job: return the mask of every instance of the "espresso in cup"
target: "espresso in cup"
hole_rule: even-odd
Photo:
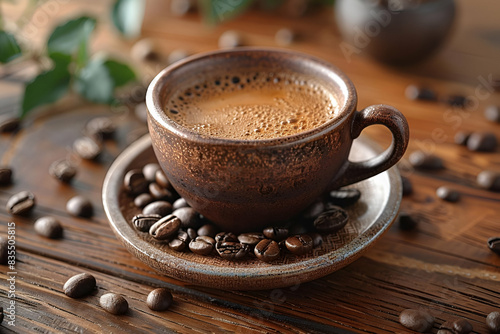
[[[339,105],[335,96],[316,81],[310,77],[282,73],[278,74],[256,71],[235,73],[230,75],[213,73],[210,77],[195,83],[189,83],[182,87],[170,98],[166,106],[166,114],[179,125],[205,136],[230,139],[245,140],[256,140],[283,137],[305,132],[325,123],[338,115],[339,111]]]

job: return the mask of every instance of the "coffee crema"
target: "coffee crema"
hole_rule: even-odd
[[[338,102],[333,94],[309,78],[299,76],[295,74],[273,74],[261,72],[253,72],[234,75],[214,76],[189,86],[180,87],[167,101],[165,112],[173,121],[186,128],[205,136],[229,139],[246,140],[259,140],[283,137],[308,131],[336,117],[339,110]]]

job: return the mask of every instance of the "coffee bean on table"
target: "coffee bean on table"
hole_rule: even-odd
[[[440,331],[439,329],[438,334],[469,334],[473,329],[472,325],[466,320],[464,319],[456,319],[458,320],[451,321],[447,321],[440,326]]]
[[[221,232],[217,234],[216,235],[214,239],[215,239],[216,243],[227,242],[238,242],[238,238],[234,233],[230,232]]]
[[[189,207],[184,207],[177,209],[171,213],[178,217],[181,221],[183,229],[184,228],[196,228],[200,227],[201,222],[200,215],[193,208]]]
[[[171,306],[173,301],[173,297],[171,293],[168,289],[164,288],[158,288],[153,290],[148,294],[147,298],[146,303],[149,308],[154,311],[165,311]]]
[[[211,224],[206,224],[202,226],[197,230],[197,235],[200,236],[208,236],[212,238],[216,238],[215,237],[218,232],[218,228]]]
[[[500,173],[499,173],[492,171],[482,171],[482,172],[478,174],[476,181],[477,183],[480,187],[488,190],[497,192],[500,191]]]
[[[108,312],[115,315],[123,315],[128,311],[129,307],[127,300],[123,296],[113,293],[106,293],[100,297],[99,303],[102,308]]]
[[[192,240],[191,240],[189,244],[189,248],[192,252],[196,254],[206,256],[204,255],[209,255],[212,251],[215,245],[215,240],[212,238],[208,236],[199,236]]]
[[[420,87],[416,85],[410,85],[406,88],[405,92],[405,96],[409,99],[414,100],[437,101],[437,97],[436,93],[432,90],[428,88],[422,87]]]
[[[470,132],[466,132],[460,131],[456,133],[454,137],[454,142],[459,145],[463,146],[467,146],[467,143],[470,137],[471,133]]]
[[[174,199],[174,195],[168,190],[162,187],[158,184],[154,182],[149,184],[149,192],[154,199],[157,200],[164,200],[171,201]]]
[[[124,178],[124,186],[128,193],[132,195],[138,195],[147,192],[149,184],[147,180],[145,179],[144,175],[140,169],[134,169],[127,172]]]
[[[484,114],[485,118],[490,121],[500,123],[500,107],[495,105],[490,105],[485,109]]]
[[[276,32],[275,37],[275,41],[278,45],[283,46],[287,46],[293,43],[295,36],[294,32],[290,29],[286,28],[281,28]]]
[[[190,54],[189,52],[183,49],[175,49],[171,51],[168,56],[167,59],[168,64],[172,64],[177,62],[188,57]]]
[[[269,262],[274,260],[278,258],[281,250],[279,245],[276,241],[269,239],[263,239],[256,245],[254,249],[254,253],[258,259],[264,262]]]
[[[317,231],[321,233],[335,233],[342,229],[349,221],[349,216],[347,212],[340,207],[331,207],[329,210],[321,214],[314,222],[314,226]]]
[[[406,231],[412,230],[416,228],[418,223],[411,215],[407,213],[401,212],[398,216],[398,225],[401,230]]]
[[[142,168],[142,172],[145,178],[148,182],[155,182],[156,180],[156,172],[162,169],[158,163],[148,163]]]
[[[500,312],[495,311],[488,314],[486,318],[486,325],[490,332],[491,333],[495,334],[500,333]]]
[[[462,108],[465,107],[468,102],[468,100],[466,96],[460,95],[450,95],[444,99],[444,102],[451,106],[458,107]]]
[[[243,45],[242,36],[237,32],[232,30],[228,30],[221,34],[219,38],[218,43],[219,48],[232,48],[236,47],[241,46]]]
[[[54,239],[61,238],[63,233],[63,228],[60,222],[56,218],[49,216],[45,216],[47,217],[42,217],[36,220],[34,224],[34,228],[37,233],[48,238]]]
[[[488,239],[487,244],[490,250],[500,255],[500,237],[493,237]]]
[[[21,122],[20,118],[11,116],[11,115],[2,114],[1,116],[0,114],[0,133],[6,133],[13,132],[19,129],[21,124]]]
[[[443,200],[450,202],[457,202],[460,198],[460,194],[459,192],[455,190],[445,186],[440,186],[436,191],[436,195]]]
[[[155,48],[155,44],[149,39],[145,38],[138,41],[131,47],[130,52],[131,57],[137,61],[151,61],[158,60],[159,56]]]
[[[402,192],[403,196],[407,196],[412,194],[413,192],[413,185],[410,179],[404,176],[401,176],[402,186]]]
[[[313,241],[313,248],[315,248],[321,246],[323,242],[323,238],[322,238],[321,234],[314,232],[313,233],[309,233],[309,234]]]
[[[169,216],[164,217],[151,226],[149,233],[151,236],[157,240],[165,240],[170,238],[175,235],[181,226],[181,221],[176,216],[172,215],[167,215]]]
[[[173,210],[175,210],[186,207],[189,207],[189,205],[183,197],[179,198],[172,204],[173,208]]]
[[[257,245],[260,241],[264,239],[264,235],[261,233],[245,233],[238,235],[238,241],[243,244],[250,245],[248,246],[253,247]]]
[[[170,3],[170,11],[173,15],[178,16],[183,16],[187,14],[189,12],[193,5],[191,0],[171,0]]]
[[[27,191],[22,191],[10,197],[6,204],[6,208],[9,213],[13,215],[25,215],[31,212],[34,207],[36,203],[35,196],[31,192]]]
[[[137,207],[142,209],[147,205],[153,202],[154,200],[154,198],[148,193],[144,193],[139,195],[134,199],[134,205]]]
[[[289,234],[289,230],[287,228],[281,227],[268,227],[263,230],[263,233],[265,237],[276,241],[280,241],[285,239],[287,238]]]
[[[285,245],[288,250],[292,253],[296,255],[303,255],[311,251],[313,247],[313,242],[312,237],[306,234],[302,234],[304,235],[299,235],[288,237],[285,242]]]
[[[67,212],[76,217],[88,218],[92,217],[93,213],[93,206],[91,202],[86,198],[82,196],[78,195],[72,198],[67,202],[66,207]]]
[[[64,292],[68,297],[75,298],[79,298],[84,297],[92,293],[96,288],[96,281],[95,277],[87,273],[82,273],[73,276],[65,282],[63,288]]]
[[[86,124],[85,129],[86,134],[93,138],[97,138],[108,139],[112,138],[116,130],[116,125],[110,117],[97,117],[92,119]]]
[[[334,205],[342,207],[346,207],[350,206],[354,204],[359,200],[361,196],[361,192],[357,189],[351,188],[347,188],[343,189],[335,190],[329,192],[329,201]]]
[[[492,133],[475,132],[470,135],[467,141],[467,148],[472,151],[488,152],[492,152],[496,150],[498,145],[498,141],[496,135]]]
[[[435,319],[431,314],[426,311],[422,310],[411,309],[407,309],[402,311],[399,317],[399,320],[402,325],[407,328],[419,332],[426,332],[431,330],[433,326]]]
[[[419,169],[432,170],[436,170],[443,169],[444,165],[443,160],[439,157],[435,155],[426,153],[422,151],[415,151],[410,154],[409,159],[410,162],[413,167]]]
[[[50,165],[49,170],[49,174],[59,180],[63,182],[68,183],[75,177],[77,173],[77,169],[72,163],[65,159],[61,159],[54,162]]]
[[[221,257],[227,260],[238,260],[244,257],[248,253],[249,247],[238,242],[227,241],[224,241],[216,243],[216,250]]]
[[[11,168],[6,166],[0,166],[0,186],[3,186],[11,184],[12,180],[12,177],[13,173]]]
[[[301,214],[302,218],[303,218],[307,220],[313,220],[317,218],[325,209],[325,205],[322,200],[318,200],[307,207]]]
[[[170,182],[163,171],[160,168],[155,174],[155,182],[166,189],[171,190],[172,186],[171,186]]]
[[[99,142],[97,142],[95,138],[91,138],[86,136],[76,139],[73,145],[73,149],[75,153],[82,158],[88,160],[93,160],[97,158],[102,151],[102,148]]]
[[[162,218],[162,216],[155,214],[141,214],[134,216],[132,219],[132,223],[136,229],[142,232],[149,232],[150,228],[157,222]]]
[[[4,265],[8,263],[8,239],[4,237],[0,236],[0,264]]]
[[[169,202],[163,201],[155,201],[145,206],[142,212],[142,213],[147,215],[151,214],[155,214],[159,215],[163,217],[168,215],[172,213],[172,206]]]

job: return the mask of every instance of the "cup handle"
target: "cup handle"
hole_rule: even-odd
[[[401,159],[408,145],[409,139],[409,127],[406,119],[400,111],[393,107],[385,105],[373,105],[355,113],[352,119],[351,130],[351,136],[353,140],[358,137],[363,129],[371,125],[380,124],[386,126],[392,133],[392,141],[389,148],[379,155],[366,161],[360,162],[356,162],[347,161],[344,171],[333,183],[331,188],[335,189],[358,182],[378,174],[390,168]]]

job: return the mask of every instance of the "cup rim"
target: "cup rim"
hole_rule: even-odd
[[[357,95],[356,90],[351,80],[338,68],[330,63],[311,55],[296,51],[277,48],[247,47],[238,47],[238,48],[218,50],[199,53],[189,57],[170,65],[157,74],[150,84],[146,94],[146,103],[148,115],[148,121],[152,118],[165,129],[178,136],[193,141],[201,143],[210,144],[257,146],[272,146],[311,140],[331,131],[341,124],[356,110],[357,102]],[[205,60],[209,58],[218,57],[224,57],[242,55],[249,53],[279,53],[285,56],[290,56],[299,57],[307,61],[311,61],[320,66],[326,71],[334,75],[334,81],[341,89],[344,100],[339,113],[336,117],[310,130],[286,136],[273,138],[261,139],[234,139],[217,137],[205,136],[182,126],[171,119],[165,114],[161,96],[162,88],[170,74],[180,68],[191,63]]]

